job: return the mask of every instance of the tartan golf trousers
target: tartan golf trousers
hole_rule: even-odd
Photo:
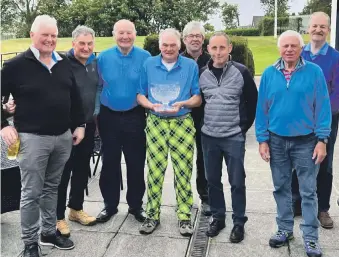
[[[191,210],[193,203],[193,196],[191,186],[191,181],[193,161],[195,137],[195,130],[193,120],[190,114],[179,117],[164,118],[149,113],[147,120],[146,129],[147,155],[148,172],[147,179],[147,198],[148,196],[146,211],[148,218],[156,220],[160,220],[160,211],[162,191],[165,174],[168,163],[168,152],[170,154],[174,171],[174,184],[176,196],[177,208],[177,216],[179,220],[191,220]]]

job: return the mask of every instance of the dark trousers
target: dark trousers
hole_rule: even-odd
[[[104,199],[105,205],[108,211],[114,212],[119,203],[120,197],[120,191],[121,157],[123,151],[127,168],[127,202],[130,209],[139,209],[142,205],[142,199],[145,192],[144,169],[146,153],[146,139],[144,130],[146,121],[144,108],[138,106],[129,111],[121,112],[113,111],[106,107],[101,105],[100,113],[98,118],[99,126],[99,131],[102,141],[103,157],[103,164],[99,184],[102,195]]]
[[[317,185],[318,207],[318,212],[327,212],[330,208],[330,199],[332,190],[333,174],[333,164],[334,148],[338,132],[339,114],[337,114],[332,116],[331,133],[326,147],[327,155],[321,164],[317,178]],[[292,180],[292,184],[293,204],[300,204],[301,199],[299,191],[299,185],[295,170],[293,173]]]
[[[2,169],[1,172],[1,214],[4,213],[13,211],[18,210],[20,209],[21,187],[21,178],[20,169],[17,165],[17,167],[14,167],[6,169]]]
[[[197,171],[196,178],[196,185],[197,189],[200,199],[204,202],[208,202],[208,190],[207,181],[205,175],[205,171],[203,155],[201,140],[201,129],[203,118],[204,106],[199,106],[201,107],[193,108],[192,111],[192,116],[194,123],[194,124],[196,131],[196,146],[197,152],[196,167]]]
[[[208,183],[208,190],[209,204],[211,208],[213,219],[224,220],[226,213],[226,209],[223,189],[223,185],[221,180],[222,176],[222,162],[224,157],[226,163],[229,181],[231,188],[231,193],[233,214],[232,216],[234,224],[240,225],[244,225],[247,220],[245,215],[246,203],[246,195],[244,161],[245,151],[245,137],[240,133],[234,136],[226,138],[218,138],[212,137],[202,134],[202,143],[203,153],[206,171],[206,176]]]
[[[88,181],[88,176],[90,172],[90,160],[91,156],[94,146],[94,135],[96,128],[95,122],[86,124],[85,136],[78,146],[73,146],[70,158],[67,162],[63,171],[60,184],[58,190],[57,220],[65,219],[65,215],[67,196],[67,188],[71,177],[71,185],[69,194],[69,198],[68,207],[77,210],[83,210],[84,195],[84,191],[87,185]]]

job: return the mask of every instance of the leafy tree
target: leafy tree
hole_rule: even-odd
[[[261,4],[263,7],[265,11],[265,16],[272,16],[272,18],[275,14],[275,0],[260,0]],[[288,16],[288,11],[290,7],[288,5],[288,0],[278,0],[278,5],[277,9],[278,17]]]
[[[212,24],[208,23],[206,23],[205,25],[204,23],[204,28],[207,33],[210,32],[214,32],[215,30],[214,26]]]
[[[321,11],[327,13],[330,17],[331,13],[331,8],[332,0],[310,0],[304,7],[301,13],[299,14],[306,14],[304,15],[310,14],[317,11]]]
[[[226,29],[230,29],[238,27],[240,25],[239,22],[239,16],[238,5],[234,4],[229,4],[226,2],[221,6],[222,12],[222,19]]]

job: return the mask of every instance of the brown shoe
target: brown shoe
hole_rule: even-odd
[[[319,212],[319,215],[318,216],[321,226],[326,229],[332,229],[333,227],[333,221],[328,212]]]
[[[69,216],[68,217],[70,221],[74,221],[86,226],[90,226],[96,224],[96,218],[92,216],[90,216],[85,212],[82,210],[77,211],[73,209],[70,208]]]
[[[62,236],[66,237],[70,237],[70,230],[68,225],[65,219],[61,219],[63,220],[57,220],[57,224],[56,225],[57,229],[60,233]]]

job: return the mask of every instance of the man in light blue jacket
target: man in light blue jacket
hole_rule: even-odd
[[[277,219],[278,230],[269,241],[270,246],[276,248],[288,244],[289,240],[293,239],[293,216],[291,187],[292,167],[296,169],[299,182],[302,205],[303,221],[300,227],[303,233],[304,244],[306,253],[309,257],[318,257],[323,256],[318,242],[318,232],[319,222],[317,216],[318,212],[316,188],[319,166],[326,156],[326,142],[331,130],[331,106],[325,78],[321,69],[318,65],[304,60],[300,55],[304,44],[301,35],[294,31],[286,31],[279,37],[278,44],[281,57],[276,63],[265,70],[261,79],[256,116],[256,136],[259,143],[259,151],[262,159],[270,163],[274,187],[274,195],[277,206]]]

